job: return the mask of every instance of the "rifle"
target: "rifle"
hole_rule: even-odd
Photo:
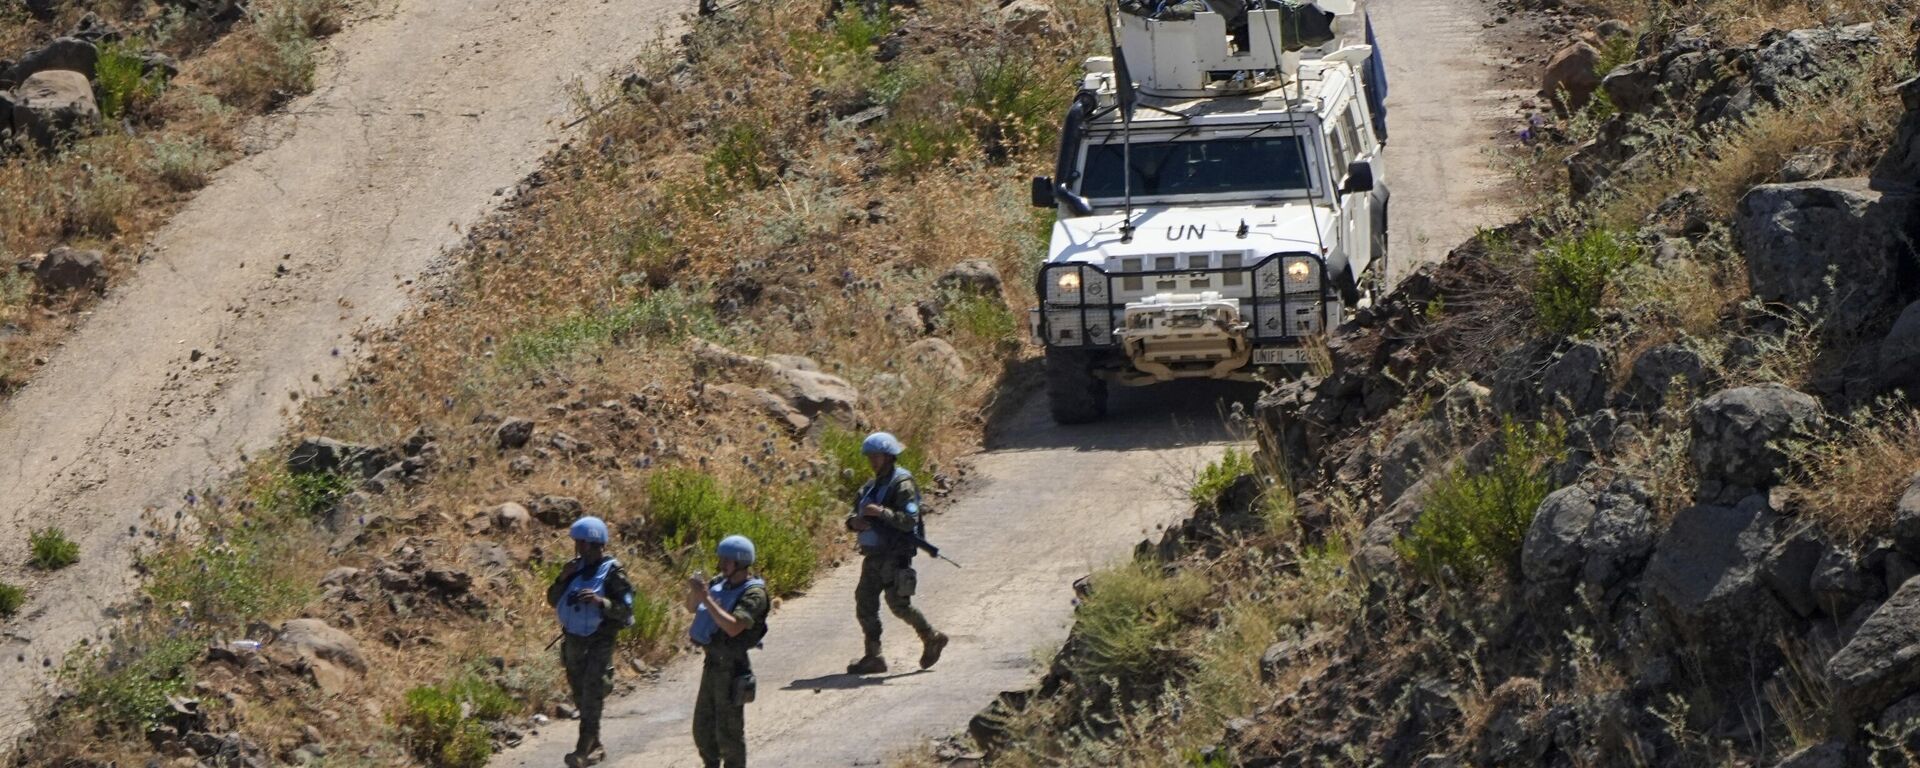
[[[947,562],[957,568],[962,567],[959,563],[941,554],[936,546],[928,542],[922,537],[910,531],[903,531],[884,524],[870,523],[885,531],[904,538],[918,549],[925,552],[933,557]]]

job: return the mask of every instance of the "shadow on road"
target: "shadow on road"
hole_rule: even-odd
[[[1226,417],[1236,402],[1250,413],[1262,390],[1261,384],[1206,380],[1173,382],[1143,387],[1110,386],[1108,416],[1092,424],[1065,426],[1055,424],[1049,416],[1044,392],[1035,388],[1018,406],[1004,408],[991,414],[987,428],[986,448],[994,451],[1056,449],[1074,449],[1092,451],[1152,450],[1228,441],[1241,437],[1231,432]]]
[[[784,686],[783,690],[844,690],[883,685],[892,680],[924,674],[930,671],[922,669],[886,675],[857,675],[846,673],[837,673],[814,678],[797,679]]]

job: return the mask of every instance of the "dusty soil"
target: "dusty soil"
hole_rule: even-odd
[[[1517,106],[1537,89],[1537,71],[1512,65],[1516,50],[1528,51],[1540,45],[1525,22],[1491,23],[1499,12],[1479,4],[1451,0],[1372,0],[1369,7],[1388,73],[1387,183],[1391,192],[1389,255],[1392,277],[1397,280],[1421,264],[1439,260],[1481,226],[1499,223],[1525,207],[1512,197],[1512,186],[1490,152],[1525,125]]]
[[[495,0],[399,0],[385,17],[357,24],[334,39],[315,91],[266,123],[260,152],[225,169],[153,241],[137,274],[86,321],[27,386],[0,407],[0,577],[30,587],[30,603],[0,639],[0,743],[23,730],[35,699],[68,649],[111,628],[113,606],[129,599],[136,582],[131,566],[147,517],[172,525],[190,488],[206,486],[276,439],[300,396],[335,385],[355,356],[356,334],[395,320],[410,301],[411,285],[518,181],[559,141],[574,111],[569,84],[610,74],[661,35],[676,32],[693,4],[655,0],[558,0],[533,4]],[[28,531],[49,525],[61,527],[81,545],[80,563],[51,575],[23,570]]]
[[[1059,428],[1047,421],[1039,398],[1032,398],[988,450],[971,458],[973,484],[930,523],[931,533],[967,566],[960,570],[921,559],[921,606],[954,640],[935,670],[917,671],[918,642],[888,615],[887,652],[894,668],[888,675],[861,679],[842,674],[845,663],[860,654],[861,639],[850,605],[859,563],[846,563],[819,580],[810,594],[785,602],[772,619],[773,632],[754,660],[761,695],[747,710],[750,755],[757,764],[814,766],[877,765],[889,756],[956,732],[1000,691],[1029,687],[1041,672],[1033,659],[1049,656],[1065,638],[1072,620],[1072,580],[1128,554],[1134,543],[1187,512],[1191,505],[1178,491],[1197,468],[1218,455],[1228,435],[1219,414],[1227,401],[1250,393],[1223,387],[1184,386],[1117,393],[1114,418],[1085,428]],[[1393,192],[1394,276],[1440,257],[1479,226],[1496,224],[1514,208],[1498,194],[1501,178],[1487,150],[1518,121],[1514,108],[1528,86],[1498,65],[1504,46],[1482,22],[1492,15],[1480,6],[1439,0],[1376,0],[1372,9],[1389,68],[1389,183]],[[610,705],[603,731],[613,766],[698,766],[689,730],[700,660],[691,655],[663,671],[661,679]],[[573,744],[574,724],[560,721],[494,761],[495,765],[556,766]]]

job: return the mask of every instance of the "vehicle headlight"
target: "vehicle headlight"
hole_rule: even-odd
[[[1284,272],[1286,288],[1290,292],[1310,290],[1319,288],[1318,261],[1310,257],[1289,257],[1284,260]]]
[[[1056,275],[1055,284],[1061,293],[1077,293],[1081,287],[1081,278],[1077,270],[1062,270]]]

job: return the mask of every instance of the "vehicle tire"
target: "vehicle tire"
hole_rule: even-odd
[[[1105,415],[1107,410],[1107,383],[1094,376],[1092,369],[1092,355],[1083,352],[1047,350],[1045,364],[1047,393],[1051,415],[1055,422],[1063,425],[1090,423]]]

